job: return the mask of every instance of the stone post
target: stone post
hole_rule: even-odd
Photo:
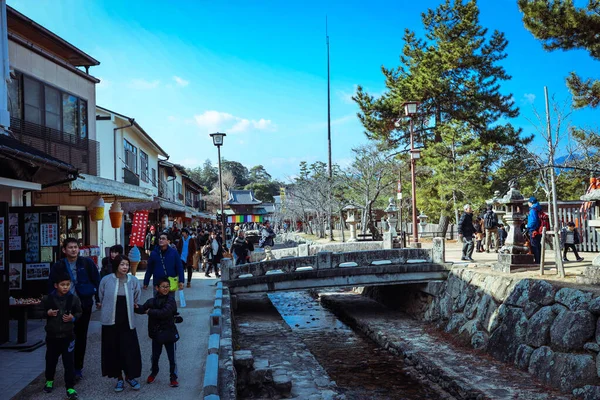
[[[393,249],[393,238],[392,233],[388,231],[383,233],[383,238],[382,247],[384,250],[387,249]]]
[[[298,256],[300,257],[309,256],[310,249],[309,248],[309,244],[300,244],[298,247]]]
[[[233,264],[232,259],[228,258],[224,258],[220,261],[221,267],[222,281],[227,281],[231,279],[232,273],[232,269],[234,268]]]
[[[432,258],[433,263],[437,263],[441,264],[445,263],[445,238],[439,237],[434,237],[433,239]]]
[[[318,252],[316,256],[316,268],[319,269],[328,269],[332,268],[332,252]]]

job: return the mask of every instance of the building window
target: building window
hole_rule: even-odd
[[[176,182],[176,193],[177,197],[179,200],[183,200],[182,187],[181,183],[180,182]]]
[[[88,114],[87,101],[83,100],[84,99],[79,99],[79,120],[80,138],[84,139],[88,137]]]
[[[45,102],[45,116],[46,126],[53,129],[61,130],[61,122],[60,117],[61,107],[60,92],[54,88],[46,87],[44,92]]]
[[[63,118],[62,117],[63,124],[63,128],[62,130],[66,133],[73,135],[77,135],[78,111],[78,98],[74,96],[69,94],[63,93],[62,96]]]
[[[21,119],[22,117],[22,100],[21,79],[22,79],[20,74],[16,74],[16,79],[11,79],[8,85],[8,109],[11,117]]]
[[[130,143],[126,140],[124,140],[125,166],[131,171],[137,174],[137,148]]]
[[[149,179],[148,172],[149,165],[148,162],[148,155],[140,149],[140,172],[141,180],[145,182],[148,182],[148,177]]]
[[[24,80],[24,117],[25,121],[40,125],[42,122],[42,90],[41,83],[32,79],[25,77]]]
[[[154,168],[151,169],[152,174],[151,179],[152,179],[152,183],[154,187],[157,187],[157,184],[156,169]]]

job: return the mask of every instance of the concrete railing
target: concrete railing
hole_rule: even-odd
[[[288,273],[350,267],[364,267],[389,264],[432,263],[444,263],[444,240],[436,237],[432,249],[407,248],[397,249],[386,249],[359,251],[352,251],[340,253],[326,252],[320,252],[315,255],[308,255],[308,245],[299,246],[298,251],[301,256],[271,260],[233,266],[231,260],[222,260],[222,280],[226,281],[268,275],[278,273]]]
[[[368,250],[376,250],[385,248],[383,242],[379,241],[373,241],[369,242],[358,242],[330,243],[320,244],[312,243],[300,244],[295,247],[276,249],[272,250],[274,257],[278,259],[282,258],[315,255],[320,252],[326,251],[337,252],[342,252]],[[254,251],[251,256],[251,261],[256,262],[263,261],[266,255],[261,251]]]

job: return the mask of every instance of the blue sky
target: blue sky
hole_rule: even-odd
[[[102,80],[97,89],[97,104],[135,118],[171,156],[172,161],[190,167],[197,166],[208,158],[215,162],[218,156],[207,133],[218,131],[228,132],[221,155],[250,167],[261,164],[276,178],[284,179],[296,175],[300,161],[327,161],[327,126],[325,16],[328,15],[331,53],[332,152],[334,161],[346,166],[352,157],[351,149],[367,141],[356,115],[357,108],[350,98],[358,83],[374,94],[385,90],[380,66],[398,66],[404,28],[421,31],[420,13],[438,5],[440,1],[373,0],[319,1],[249,1],[63,0],[8,0],[8,4],[99,60],[101,65],[91,69],[91,73]],[[480,1],[482,25],[503,31],[509,40],[508,58],[502,63],[514,79],[503,84],[503,93],[512,93],[522,115],[511,122],[532,134],[532,106],[544,110],[544,84],[561,102],[570,98],[564,80],[572,69],[587,77],[597,77],[598,64],[582,51],[547,53],[524,27],[515,0]],[[595,110],[575,112],[570,121],[575,124],[594,126]],[[539,139],[533,145],[542,148]]]

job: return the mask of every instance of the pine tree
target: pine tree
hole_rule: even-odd
[[[586,7],[576,7],[573,0],[519,0],[518,5],[523,14],[523,19],[525,26],[537,39],[541,40],[544,49],[551,51],[556,50],[566,50],[581,49],[586,50],[593,59],[600,60],[600,2],[596,0],[589,0]],[[574,96],[573,103],[575,108],[582,108],[587,106],[596,107],[600,104],[600,80],[584,79],[572,71],[567,79],[567,85]]]

